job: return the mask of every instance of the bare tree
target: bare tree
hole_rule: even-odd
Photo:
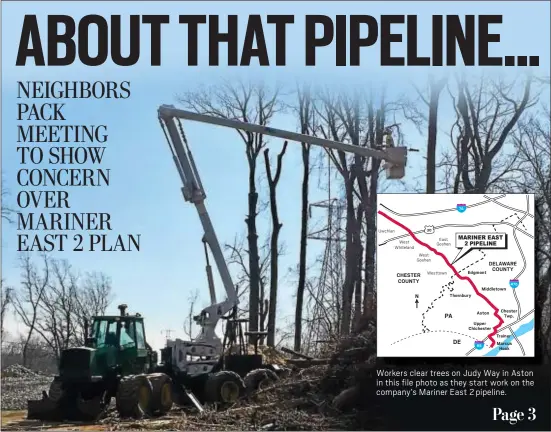
[[[412,103],[403,104],[405,117],[416,126],[420,133],[425,126],[427,130],[426,172],[426,183],[425,192],[429,194],[436,193],[436,156],[437,142],[438,120],[438,112],[440,100],[440,96],[447,82],[447,76],[437,79],[432,75],[428,77],[427,89],[424,91],[416,86],[413,86],[418,97],[417,100]],[[425,110],[429,110],[427,114]]]
[[[342,177],[344,183],[346,204],[346,257],[345,278],[342,293],[342,313],[339,332],[344,335],[349,334],[352,312],[352,300],[357,272],[357,252],[354,233],[357,232],[357,224],[354,199],[354,185],[357,173],[352,167],[347,155],[341,151],[336,152],[328,151],[329,156]],[[356,126],[352,124],[346,125],[342,123],[342,110],[339,117],[339,105],[344,101],[348,107],[349,103],[344,96],[337,97],[328,92],[319,96],[322,102],[320,107],[315,107],[321,123],[319,128],[324,137],[343,142],[346,141],[354,143],[354,138],[349,136],[350,127],[354,130]]]
[[[358,173],[357,179],[360,196],[365,218],[364,296],[363,306],[364,314],[371,314],[375,295],[375,276],[376,228],[377,196],[379,189],[379,183],[381,167],[381,160],[374,158],[370,158],[365,161],[363,170]],[[387,120],[393,109],[386,100],[386,93],[384,88],[376,102],[376,94],[372,91],[366,100],[367,114],[364,136],[361,140],[362,145],[375,149],[381,148],[386,135],[389,145],[393,145],[392,132],[396,129],[400,133],[397,123],[387,124]],[[356,325],[360,324],[361,314],[357,314]],[[358,234],[358,241],[361,242],[361,238]],[[360,212],[357,216],[360,220]]]
[[[0,319],[0,339],[3,340],[4,336],[4,321],[5,315],[12,300],[12,294],[13,288],[5,286],[4,279],[0,280],[1,288],[1,309],[0,314],[1,312]]]
[[[549,227],[549,209],[546,207],[545,200],[541,195],[536,198],[536,213],[535,217],[536,229],[535,237],[536,239],[536,254],[535,258],[536,276],[535,280],[536,290],[536,306],[540,319],[538,332],[539,340],[543,350],[544,357],[547,361],[551,361],[551,267],[549,264],[549,259],[550,251],[548,241],[549,236],[547,227]]]
[[[75,337],[79,343],[85,343],[85,335],[86,321],[92,316],[105,314],[107,309],[113,300],[112,285],[111,279],[102,272],[93,271],[85,274],[84,278],[79,280],[78,288],[74,293],[75,297],[74,301],[76,307],[74,312],[75,330]]]
[[[189,306],[188,313],[185,321],[183,325],[184,333],[188,338],[189,340],[193,340],[195,336],[193,330],[193,318],[195,314],[195,309],[199,296],[198,290],[194,290],[188,297]]]
[[[29,254],[21,258],[22,277],[20,290],[14,296],[13,303],[15,311],[26,328],[25,344],[23,346],[23,362],[28,360],[28,347],[32,337],[39,337],[57,360],[63,349],[85,343],[85,321],[92,316],[104,314],[111,301],[111,283],[108,277],[101,273],[93,272],[82,278],[67,260],[58,260],[43,254],[43,267],[40,272]]]
[[[536,302],[541,308],[540,331],[540,338],[544,345],[544,350],[549,358],[551,354],[551,232],[548,228],[551,224],[551,123],[549,110],[545,109],[537,115],[532,115],[527,121],[521,122],[514,139],[515,149],[519,154],[519,169],[522,175],[518,182],[513,184],[516,189],[525,192],[534,192],[536,197],[535,212],[536,232],[535,236],[536,248]]]
[[[18,335],[17,339],[9,341],[3,341],[1,355],[2,368],[15,364],[23,364],[23,347],[27,345],[27,356],[26,367],[49,374],[57,373],[57,363],[50,350],[44,344],[39,336],[33,336],[27,344],[26,340],[26,335]]]
[[[541,312],[540,326],[538,336],[548,357],[551,347],[550,305],[551,301],[550,266],[551,255],[550,251],[551,235],[546,227],[550,224],[551,187],[550,183],[551,149],[549,126],[549,111],[545,109],[539,113],[533,113],[532,107],[538,103],[539,95],[533,96],[535,84],[549,86],[549,82],[528,75],[520,89],[515,82],[507,83],[482,78],[476,85],[470,84],[463,78],[459,82],[457,95],[451,94],[457,116],[450,135],[455,152],[455,157],[448,155],[444,161],[448,169],[451,163],[456,163],[454,175],[446,178],[453,183],[452,192],[479,193],[490,191],[509,193],[535,193],[536,249],[536,306]]]
[[[534,105],[535,101],[530,99],[530,94],[533,80],[530,75],[526,78],[522,95],[516,99],[514,94],[516,89],[515,83],[494,82],[483,78],[476,86],[467,83],[466,78],[461,78],[458,83],[457,97],[453,96],[458,119],[454,125],[455,129],[454,138],[458,163],[455,187],[455,193],[459,192],[460,184],[465,193],[483,193],[504,178],[508,179],[512,172],[516,161],[515,155],[508,155],[505,160],[500,162],[498,158],[513,129],[526,109]]]
[[[1,212],[2,220],[12,224],[13,221],[11,217],[11,216],[13,212],[13,209],[6,205],[6,199],[9,195],[9,191],[5,188],[2,185],[1,197],[1,201],[2,203],[1,208]],[[2,183],[3,185],[4,181],[2,178]]]
[[[519,181],[514,183],[517,189],[523,192],[534,192],[538,198],[538,205],[535,212],[539,216],[543,226],[548,226],[551,222],[551,151],[550,114],[547,109],[538,115],[531,116],[526,122],[522,122],[514,138],[515,150],[520,154],[519,161],[519,166],[522,176]],[[551,266],[551,231],[544,229],[541,233],[540,243],[537,252],[542,255],[540,262],[546,267]]]
[[[37,324],[40,318],[40,306],[50,281],[50,258],[45,254],[42,255],[43,266],[41,272],[32,261],[30,255],[26,254],[20,258],[20,266],[22,271],[21,278],[21,286],[20,290],[15,292],[13,298],[13,307],[22,324],[26,327],[26,333],[23,345],[22,354],[22,361],[24,366],[27,366],[29,344],[35,332]]]
[[[345,192],[346,212],[346,257],[345,280],[342,292],[342,321],[340,327],[341,334],[347,334],[350,330],[353,316],[354,323],[358,324],[364,310],[370,310],[369,301],[373,296],[375,280],[375,232],[376,198],[379,182],[380,160],[356,155],[351,156],[340,152],[329,152],[332,161],[343,178]],[[346,142],[358,146],[377,148],[382,148],[384,135],[398,127],[398,123],[386,124],[391,110],[391,104],[386,101],[384,88],[380,93],[378,103],[376,103],[376,93],[372,91],[368,94],[358,93],[351,95],[342,94],[338,96],[333,96],[326,93],[322,96],[322,107],[318,112],[323,123],[320,127],[325,135],[335,140]],[[362,242],[362,225],[366,227],[365,248]],[[362,279],[362,270],[366,275]]]
[[[429,100],[424,99],[429,108],[428,123],[427,150],[427,172],[426,193],[431,194],[435,193],[436,189],[436,152],[437,140],[438,118],[438,111],[440,95],[446,83],[447,79],[443,78],[436,80],[432,76],[429,80]]]
[[[247,262],[247,251],[244,244],[244,240],[236,237],[232,244],[225,244],[225,248],[228,253],[227,263],[233,270],[236,274],[235,282],[238,289],[238,296],[240,303],[238,312],[239,316],[243,316],[244,312],[248,317],[249,312],[247,300],[243,301],[249,291],[251,279]],[[259,250],[260,262],[260,278],[259,289],[268,276],[270,268],[270,239],[266,237],[266,241],[261,246]],[[264,302],[263,292],[259,292],[259,319],[261,310],[260,303]],[[279,256],[283,253],[284,249],[280,244]],[[263,305],[266,310],[269,310]]]
[[[267,126],[280,107],[278,100],[279,88],[270,89],[260,84],[225,84],[190,92],[179,98],[180,102],[193,111],[225,118],[235,119]],[[258,196],[256,181],[258,156],[265,146],[266,142],[262,134],[248,132],[237,130],[245,145],[245,151],[249,168],[248,213],[246,219],[248,247],[249,301],[249,323],[251,331],[258,331],[259,325],[260,295],[260,261],[257,230]]]
[[[5,314],[9,306],[12,301],[12,296],[13,288],[5,286],[4,279],[1,279],[0,283],[1,293],[2,298],[1,299],[2,303],[1,304],[0,329],[0,339],[4,340],[3,339],[4,333],[4,322]],[[2,220],[8,223],[12,223],[13,221],[10,215],[14,212],[10,207],[6,205],[6,199],[9,195],[8,190],[3,187],[4,180],[2,178],[1,205],[1,212]]]
[[[36,331],[50,348],[55,357],[58,359],[63,349],[67,348],[77,340],[75,317],[78,309],[78,304],[77,300],[78,294],[77,277],[67,260],[59,261],[50,259],[51,272],[51,276],[43,295],[39,304],[40,316],[36,323]]]
[[[275,174],[272,173],[269,156],[269,149],[264,149],[265,164],[269,189],[271,217],[272,219],[272,229],[270,249],[270,290],[268,314],[267,343],[268,346],[275,346],[276,315],[278,284],[279,234],[283,225],[280,221],[278,212],[277,199],[277,187],[281,175],[283,158],[286,151],[288,142],[286,140],[281,151],[278,155]]]
[[[307,248],[309,196],[310,162],[310,144],[302,143],[302,153],[303,173],[301,191],[301,224],[299,262],[299,274],[297,288],[295,315],[294,346],[295,351],[299,352],[301,349],[302,325],[303,308],[306,279],[306,270]],[[313,128],[315,123],[311,92],[310,87],[306,86],[297,90],[298,100],[298,114],[300,125],[301,133],[307,135],[314,134]]]

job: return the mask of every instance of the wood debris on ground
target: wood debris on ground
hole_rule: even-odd
[[[193,431],[206,430],[342,430],[375,429],[377,425],[377,408],[370,396],[373,392],[371,381],[376,364],[375,349],[375,326],[367,325],[363,332],[342,340],[331,348],[332,353],[323,358],[312,358],[306,355],[286,363],[294,368],[292,372],[269,387],[264,388],[224,410],[209,407],[202,413],[187,407],[175,407],[169,414],[162,417],[137,420],[120,419],[114,409],[109,411],[107,416],[95,425],[77,425],[76,429],[99,430],[187,430]],[[35,429],[34,425],[26,422],[19,429],[17,422],[2,425],[2,430]],[[281,365],[283,354],[276,350],[263,349],[273,362]],[[48,429],[47,424],[41,424],[41,429]],[[70,426],[62,425],[65,431]],[[59,430],[59,425],[51,427]]]

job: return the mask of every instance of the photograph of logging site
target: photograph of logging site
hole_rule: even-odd
[[[11,114],[2,117],[1,430],[551,430],[551,173],[549,40],[541,41],[537,68],[341,67],[334,37],[310,30],[334,21],[310,14],[312,3],[237,3],[229,7],[216,2],[97,4],[98,15],[85,15],[79,3],[51,3],[30,16],[14,2],[2,10],[2,107]],[[101,63],[102,31],[129,13],[145,13],[128,28],[142,28],[142,59],[123,67],[134,54],[110,52],[113,63]],[[287,28],[287,66],[263,66],[263,48],[276,65],[275,35],[249,9],[278,14],[286,7],[296,23]],[[62,24],[80,35],[75,60],[64,65],[53,41],[45,58],[38,47],[47,45],[45,23]],[[529,22],[536,14],[548,30],[548,3],[522,14],[516,2],[507,2],[503,14]],[[502,32],[503,46],[535,46],[523,38],[539,32],[534,24],[513,42],[505,36],[516,24],[509,22]],[[291,60],[291,53],[302,56],[304,34],[314,39],[308,51],[315,68]],[[399,7],[415,14],[413,5],[369,3],[383,15]],[[463,11],[483,15],[495,7],[463,3]],[[436,5],[447,14],[453,6],[420,3],[428,17]],[[350,13],[362,13],[361,3],[342,3]],[[243,32],[237,44],[231,35],[238,18]],[[160,8],[172,13],[170,24],[155,15]],[[326,2],[323,13],[338,14],[341,7]],[[101,35],[84,37],[91,22]],[[306,16],[319,20],[311,28],[303,24]],[[153,38],[163,23],[163,40]],[[423,35],[429,53],[431,33]],[[199,52],[188,49],[199,40]]]

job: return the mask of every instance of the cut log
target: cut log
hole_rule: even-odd
[[[281,348],[282,351],[300,358],[309,360],[313,359],[313,357],[306,355],[288,348],[284,347]]]
[[[329,359],[317,359],[313,358],[311,359],[289,359],[288,358],[287,363],[297,367],[300,368],[305,368],[316,365],[325,365],[329,364],[331,360]]]

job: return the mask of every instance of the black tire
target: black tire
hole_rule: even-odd
[[[267,385],[269,386],[279,380],[279,378],[275,372],[271,370],[267,369],[255,369],[250,372],[246,375],[244,379],[244,383],[246,387],[246,391],[248,395],[253,393]]]
[[[79,417],[83,420],[91,421],[95,421],[104,415],[109,405],[111,399],[108,395],[106,391],[104,391],[88,399],[84,399],[82,394],[78,394],[76,402],[76,407],[79,413]]]
[[[52,402],[57,403],[61,402],[63,398],[65,393],[62,385],[62,381],[54,380],[51,384],[49,389],[48,396],[48,397]]]
[[[206,402],[215,403],[222,405],[229,405],[234,403],[245,394],[245,385],[242,378],[237,373],[230,371],[222,371],[209,375],[205,385],[205,396]]]
[[[146,375],[152,386],[152,412],[157,415],[163,415],[170,411],[173,405],[172,388],[172,381],[170,377],[162,372]]]
[[[139,419],[151,413],[152,399],[153,390],[151,383],[145,375],[134,375],[122,378],[119,384],[116,397],[116,406],[120,417],[125,418],[131,417]]]

